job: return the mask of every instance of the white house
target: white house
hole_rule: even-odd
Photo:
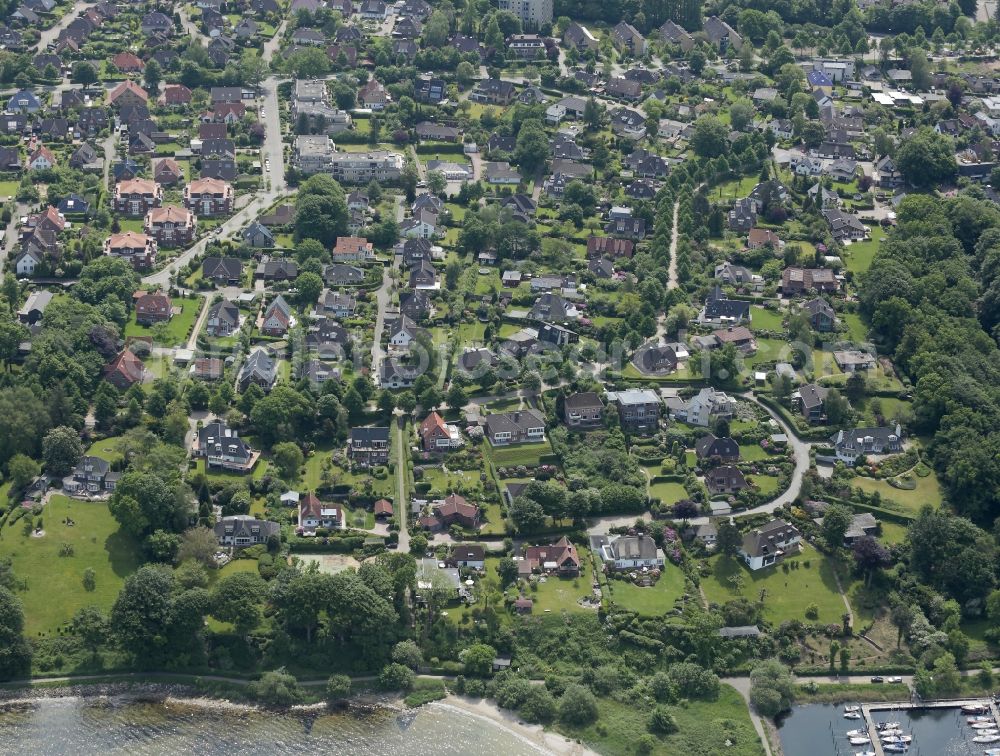
[[[780,519],[775,519],[760,528],[745,534],[739,553],[749,568],[754,571],[774,565],[789,555],[798,552],[801,539],[801,534],[795,527]]]
[[[644,535],[629,536],[624,535],[618,537],[611,541],[605,536],[593,536],[592,541],[592,546],[604,563],[614,569],[619,570],[642,568],[650,569],[663,567],[665,563],[664,552],[656,546],[655,542],[651,537]]]

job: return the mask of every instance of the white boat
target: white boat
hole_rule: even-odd
[[[865,737],[850,737],[849,740],[850,745],[855,746],[859,746],[871,744],[869,738]],[[1000,740],[999,736],[996,740]],[[991,742],[997,742],[995,741],[988,741]]]
[[[877,756],[876,752],[872,750],[868,750],[870,751],[859,752],[855,752],[854,756]]]
[[[996,729],[984,730],[980,730],[975,733],[977,735],[984,735],[982,736],[991,735],[1000,735],[1000,729]]]
[[[846,732],[845,734],[849,737],[862,737],[862,736],[867,738],[868,734],[866,730],[862,729],[854,729]]]
[[[844,705],[844,712],[848,713],[855,712],[860,712],[860,706],[856,705]]]
[[[984,749],[984,756],[1000,756],[1000,748],[993,748],[989,749]]]
[[[975,703],[961,706],[961,712],[968,714],[984,714],[988,710],[986,705],[979,703]]]
[[[972,728],[978,730],[991,729],[997,726],[992,720],[990,721],[981,721],[970,724]]]
[[[860,720],[863,716],[857,712],[845,712],[843,716],[845,719],[852,720]]]
[[[1000,734],[995,734],[993,735],[978,735],[971,740],[975,743],[990,744],[1000,742]]]
[[[905,753],[908,749],[908,745],[900,743],[891,743],[883,745],[883,751],[887,753]]]
[[[979,722],[993,722],[994,720],[992,716],[986,715],[979,715],[975,716],[967,717],[967,724],[973,724]]]
[[[880,722],[875,724],[878,730],[893,729],[899,729],[901,726],[899,722]]]
[[[882,738],[880,738],[883,744],[908,744],[912,742],[912,736],[906,735],[893,735]]]

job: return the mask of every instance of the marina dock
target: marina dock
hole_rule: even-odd
[[[862,704],[860,709],[871,744],[870,748],[878,756],[885,756],[885,752],[881,742],[876,724],[872,716],[872,712],[941,709],[960,709],[965,706],[974,705],[979,705],[987,707],[993,717],[1000,724],[1000,709],[995,702],[990,699],[965,699],[914,703],[909,701],[871,703],[873,704]]]

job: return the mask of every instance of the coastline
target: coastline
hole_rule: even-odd
[[[206,710],[301,715],[315,714],[327,711],[326,703],[297,704],[286,709],[273,709],[250,702],[231,700],[223,696],[213,696],[191,684],[130,681],[95,681],[65,682],[55,687],[38,687],[28,686],[0,689],[0,711],[22,707],[29,707],[48,699],[76,699],[87,698],[112,703],[122,701],[193,707]],[[436,707],[487,721],[542,753],[557,756],[599,756],[584,745],[540,725],[525,723],[512,712],[501,709],[488,699],[475,699],[449,695],[441,700],[428,703],[423,707]],[[350,698],[347,711],[362,715],[365,710],[381,709],[399,713],[406,711],[418,712],[421,707],[406,708],[401,697],[364,693]]]

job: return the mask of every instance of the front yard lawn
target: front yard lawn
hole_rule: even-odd
[[[75,612],[84,606],[95,605],[106,612],[112,606],[126,577],[136,570],[140,562],[138,544],[128,535],[120,531],[105,502],[79,502],[60,495],[53,495],[41,514],[45,535],[39,538],[23,534],[24,523],[33,521],[29,514],[0,532],[0,554],[10,558],[16,579],[26,581],[27,591],[16,591],[24,605],[26,638],[52,632],[71,619]],[[95,571],[95,589],[86,591],[82,584],[84,572],[88,567]],[[71,555],[60,556],[65,544]]]
[[[863,477],[857,477],[851,480],[851,487],[859,488],[869,493],[878,492],[884,500],[891,502],[908,511],[916,514],[924,504],[929,504],[934,507],[940,507],[943,501],[943,491],[933,471],[926,477],[919,477],[913,473],[909,473],[909,481],[916,486],[910,490],[894,487],[886,480],[879,480]]]
[[[687,491],[681,483],[673,482],[657,482],[649,486],[649,494],[650,498],[658,498],[663,504],[673,504],[688,497]]]
[[[485,448],[493,462],[494,466],[501,467],[508,467],[522,465],[534,467],[539,465],[541,457],[551,454],[551,447],[547,439],[542,443],[527,443],[508,446],[495,447],[487,442]]]
[[[782,314],[759,306],[751,306],[751,328],[755,331],[760,330],[781,331],[785,330],[782,324]]]
[[[805,611],[813,603],[818,609],[817,622],[839,624],[846,609],[838,590],[832,561],[805,544],[801,555],[791,557],[785,560],[788,570],[781,565],[752,571],[738,558],[719,555],[708,560],[709,575],[701,580],[702,589],[708,601],[721,604],[742,596],[754,602],[760,601],[763,593],[764,617],[774,625],[786,620],[806,621]],[[738,580],[730,580],[735,576],[739,576]]]
[[[581,552],[581,571],[579,577],[535,576],[535,588],[524,587],[524,581],[519,581],[525,596],[534,601],[533,614],[539,614],[547,611],[556,612],[593,612],[594,609],[579,605],[578,600],[592,595],[592,569],[589,556]],[[513,588],[507,591],[511,595],[517,594]],[[544,577],[544,583],[539,579]]]

